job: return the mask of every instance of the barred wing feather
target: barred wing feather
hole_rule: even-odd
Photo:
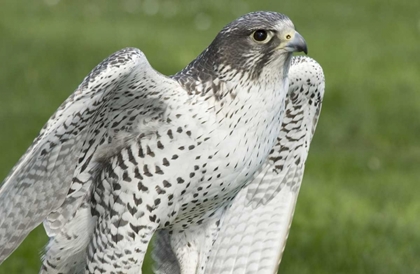
[[[134,48],[126,48],[113,54],[97,66],[85,79],[72,95],[65,101],[48,121],[32,144],[3,182],[0,189],[0,263],[6,259],[19,245],[32,229],[45,220],[45,227],[49,236],[55,236],[73,215],[84,198],[84,194],[89,188],[89,176],[98,146],[110,143],[119,130],[128,130],[140,119],[152,119],[161,115],[165,109],[163,100],[160,100],[164,91],[184,92],[177,82],[156,72],[150,65],[142,52]]]

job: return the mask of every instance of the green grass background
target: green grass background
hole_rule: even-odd
[[[273,10],[288,14],[308,43],[309,54],[323,66],[326,77],[326,92],[321,118],[312,146],[290,236],[280,269],[280,273],[420,273],[420,164],[420,0],[372,0],[337,1],[331,0],[307,1],[300,0],[246,1],[125,0],[121,1],[79,0],[52,0],[36,1],[2,0],[0,4],[0,178],[4,178],[35,137],[42,126],[63,100],[71,93],[94,66],[114,51],[129,46],[137,47],[144,51],[151,64],[162,73],[173,74],[182,68],[202,51],[225,24],[246,12],[258,10]],[[40,253],[47,240],[42,228],[37,228],[0,268],[0,273],[36,273],[40,264]],[[152,273],[147,265],[145,273]]]

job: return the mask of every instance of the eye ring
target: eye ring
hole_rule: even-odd
[[[258,43],[266,43],[270,40],[272,36],[270,32],[262,29],[257,29],[259,30],[255,30],[251,35],[252,39]]]

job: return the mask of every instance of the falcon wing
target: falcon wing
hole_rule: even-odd
[[[221,228],[210,254],[205,273],[218,273],[222,274],[233,273],[276,273],[287,239],[303,174],[310,143],[319,117],[324,90],[325,82],[322,69],[316,61],[307,57],[294,57],[289,72],[289,90],[285,108],[285,115],[281,132],[277,142],[262,170],[249,185],[240,191],[224,214],[221,221]]]
[[[55,235],[65,224],[77,208],[75,201],[79,190],[87,191],[83,183],[78,177],[81,173],[89,174],[97,147],[111,142],[118,131],[131,131],[138,125],[139,119],[152,119],[162,114],[164,110],[164,99],[160,100],[165,91],[183,91],[179,84],[173,80],[156,72],[150,65],[142,52],[134,48],[126,48],[115,53],[98,65],[84,80],[78,88],[59,108],[43,128],[38,136],[4,181],[0,189],[0,263],[6,259],[19,245],[31,230],[47,218],[45,225],[49,237]]]

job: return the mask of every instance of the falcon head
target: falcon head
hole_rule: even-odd
[[[302,36],[296,31],[292,22],[287,16],[276,12],[259,11],[246,14],[233,21],[222,29],[207,49],[184,69],[172,77],[177,80],[188,90],[192,90],[197,89],[197,85],[205,85],[206,83],[213,88],[213,92],[217,94],[217,88],[213,86],[213,79],[229,81],[238,76],[243,79],[262,81],[269,79],[273,83],[287,83],[286,79],[290,64],[292,53],[302,51],[307,53],[307,48],[306,43]],[[273,79],[281,79],[277,82]]]
[[[226,67],[241,72],[248,72],[252,78],[258,78],[263,70],[263,68],[272,68],[277,71],[281,70],[282,66],[286,66],[286,74],[289,66],[291,56],[293,52],[303,52],[307,53],[307,48],[306,43],[302,36],[296,31],[292,22],[288,17],[282,14],[274,12],[259,11],[246,14],[232,22],[222,29],[208,48],[204,55],[209,55],[215,60],[214,64],[217,66],[216,71],[223,71]]]

